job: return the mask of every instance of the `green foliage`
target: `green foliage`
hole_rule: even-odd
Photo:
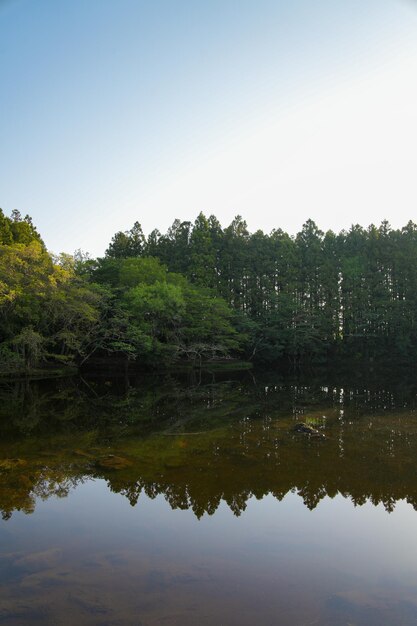
[[[125,306],[134,325],[146,336],[150,337],[152,342],[152,354],[147,356],[152,360],[171,360],[175,358],[185,358],[193,360],[228,355],[231,350],[238,350],[240,343],[231,321],[234,314],[225,301],[205,289],[191,286],[182,276],[166,274],[166,282],[157,280],[152,284],[143,283],[129,289],[124,296]]]
[[[0,208],[0,244],[5,245],[10,245],[13,241],[13,236],[11,226],[11,221],[9,218],[5,217],[3,212]]]
[[[125,287],[133,287],[140,284],[152,285],[156,282],[166,282],[167,268],[161,264],[160,260],[152,257],[145,257],[143,258],[132,258],[124,259],[120,265],[118,280],[120,286]]]
[[[387,222],[365,229],[357,225],[338,234],[320,231],[311,219],[294,238],[279,229],[266,234],[259,230],[251,235],[243,219],[238,216],[224,229],[214,216],[207,217],[200,213],[194,223],[175,220],[165,235],[153,230],[146,241],[138,221],[130,231],[116,233],[104,258],[95,260],[80,251],[51,257],[28,216],[23,219],[17,210],[7,218],[0,209],[0,367],[3,371],[37,366],[40,362],[84,363],[93,357],[116,357],[138,361],[145,366],[155,366],[183,359],[199,362],[203,359],[241,355],[267,363],[285,359],[294,365],[304,362],[322,362],[333,357],[414,360],[417,353],[417,226],[411,222],[399,230],[392,230]]]
[[[106,255],[111,258],[123,258],[139,256],[143,251],[144,244],[145,240],[141,226],[138,221],[135,223],[130,231],[116,233],[113,238],[106,252]]]
[[[214,216],[207,218],[200,212],[194,223],[175,221],[165,236],[153,230],[139,255],[143,258],[150,254],[166,265],[169,271],[166,281],[172,281],[171,272],[179,272],[197,288],[209,288],[235,311],[232,327],[242,335],[241,341],[249,358],[271,361],[286,358],[296,364],[302,361],[322,361],[335,356],[411,359],[417,354],[417,226],[410,221],[402,230],[392,230],[386,221],[378,228],[372,225],[367,230],[355,224],[349,231],[338,234],[321,232],[311,219],[294,238],[278,229],[266,235],[261,231],[250,234],[244,221],[239,215],[224,230]],[[205,301],[201,292],[198,297]]]
[[[3,338],[8,339],[18,333],[23,327],[31,324],[35,325],[39,323],[43,314],[42,308],[57,280],[57,276],[51,259],[42,246],[39,241],[33,241],[27,245],[21,244],[4,245],[0,246],[0,321]]]
[[[24,360],[19,352],[15,350],[11,346],[6,343],[0,343],[0,372],[5,373],[11,373],[25,369],[25,364]]]
[[[151,349],[145,355],[153,364],[160,360],[165,361],[175,355],[176,349],[176,339],[184,307],[183,295],[180,288],[163,282],[156,282],[152,285],[141,284],[130,289],[125,296],[125,304],[133,324],[136,328],[148,341],[147,346]]]
[[[242,342],[245,338],[243,334],[239,335],[233,325],[233,312],[224,300],[211,292],[202,288],[188,286],[184,291],[185,301],[185,309],[183,317],[181,330],[179,334],[179,353],[193,359],[212,358],[226,356],[232,351],[238,351]]]
[[[44,354],[43,347],[45,343],[45,338],[39,333],[29,326],[22,329],[20,333],[12,339],[9,343],[15,350],[25,365],[26,368],[29,369],[38,366]]]
[[[241,342],[233,324],[233,311],[221,297],[203,287],[193,286],[183,274],[169,271],[159,258],[144,255],[145,241],[138,222],[129,232],[116,234],[105,257],[96,261],[78,250],[75,255],[63,254],[52,257],[46,250],[29,217],[22,220],[18,211],[8,218],[0,213],[0,368],[3,372],[30,369],[53,362],[61,364],[84,363],[95,357],[117,356],[149,366],[172,363],[176,359],[200,359],[204,357],[226,356],[239,349]],[[176,223],[166,240],[169,244],[188,243],[189,224]],[[210,229],[213,223],[201,218],[201,229]],[[181,246],[177,253],[178,266],[182,250]],[[198,261],[195,247],[194,260]]]

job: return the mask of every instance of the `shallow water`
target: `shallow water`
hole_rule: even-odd
[[[315,380],[284,380],[276,374],[247,374],[207,374],[201,377],[108,377],[8,383],[0,387],[0,558],[0,624],[215,625],[406,625],[417,624],[417,428],[416,413],[417,385],[403,381],[387,383],[363,378],[336,381],[325,375]],[[294,425],[302,420],[317,428],[324,438],[294,433]]]

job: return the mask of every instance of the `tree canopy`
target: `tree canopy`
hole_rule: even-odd
[[[22,218],[17,210],[8,218],[0,209],[0,368],[6,371],[42,363],[84,363],[95,357],[115,356],[136,361],[147,368],[184,360],[199,362],[204,359],[238,356],[267,363],[283,360],[292,364],[325,362],[336,357],[413,361],[417,352],[417,227],[412,221],[401,229],[392,230],[387,222],[365,228],[357,225],[339,233],[322,231],[309,219],[298,234],[291,236],[278,228],[267,235],[260,230],[250,233],[244,220],[239,215],[224,229],[215,216],[198,215],[194,223],[175,220],[165,235],[155,230],[146,238],[138,221],[129,231],[116,233],[103,258],[93,259],[81,253],[52,256],[47,250],[30,217]]]

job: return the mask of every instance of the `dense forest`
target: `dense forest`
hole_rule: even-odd
[[[8,372],[48,365],[84,365],[96,359],[115,358],[134,361],[144,367],[168,366],[183,361],[200,363],[204,360],[236,357],[263,363],[281,362],[297,366],[308,363],[325,363],[335,359],[374,359],[407,363],[414,360],[417,353],[417,225],[411,222],[401,229],[392,230],[387,222],[366,229],[356,225],[338,234],[320,231],[310,219],[295,237],[278,229],[266,234],[261,231],[250,233],[244,220],[238,216],[224,229],[214,216],[206,217],[200,213],[194,223],[176,220],[165,235],[155,230],[146,238],[138,221],[130,231],[115,233],[103,258],[92,259],[84,253],[50,255],[30,217],[15,211],[8,218],[0,210],[0,371]]]

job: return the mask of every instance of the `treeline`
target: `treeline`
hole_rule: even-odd
[[[274,361],[282,357],[297,363],[303,361],[323,361],[332,356],[413,359],[417,349],[417,226],[410,221],[403,229],[393,230],[385,220],[379,227],[372,225],[365,229],[357,225],[338,234],[321,231],[311,219],[294,238],[278,228],[267,235],[261,231],[250,234],[245,221],[237,217],[224,229],[213,215],[207,218],[201,212],[194,223],[176,221],[164,236],[155,229],[146,240],[138,223],[128,232],[120,232],[115,235],[100,266],[103,270],[119,259],[146,256],[156,257],[172,271],[182,273],[194,284],[209,287],[222,297],[239,315],[241,327],[250,338],[247,345],[248,355],[266,361]]]
[[[35,367],[43,363],[84,364],[93,358],[115,356],[136,361],[147,368],[168,365],[181,360],[201,361],[207,359],[237,356],[266,363],[281,361],[293,364],[328,362],[336,358],[395,360],[405,363],[415,360],[417,352],[417,226],[410,221],[403,229],[392,230],[386,222],[366,229],[355,225],[348,231],[323,233],[310,219],[294,238],[278,228],[267,235],[261,231],[251,234],[240,216],[224,229],[214,216],[199,215],[194,223],[175,221],[166,234],[154,231],[146,238],[138,222],[128,231],[115,234],[104,257],[96,260],[82,254],[51,256],[29,217],[24,218],[16,211],[8,218],[0,210],[0,370],[7,371]]]
[[[232,310],[223,299],[201,285],[194,285],[183,275],[170,271],[156,258],[121,258],[108,264],[106,259],[95,261],[77,252],[74,256],[63,254],[54,258],[49,254],[29,217],[23,218],[15,211],[9,219],[0,212],[0,372],[11,372],[48,365],[82,365],[95,357],[106,358],[110,356],[138,361],[141,366],[152,367],[171,364],[179,360],[199,361],[209,358],[228,357],[240,350],[246,337],[236,329]]]

